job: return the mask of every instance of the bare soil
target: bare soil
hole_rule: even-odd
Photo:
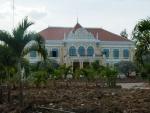
[[[58,85],[55,87],[35,88],[36,87],[25,88],[24,91],[24,108],[22,109],[22,113],[150,113],[150,90],[142,89],[124,89],[118,88],[114,89],[97,87],[94,85],[90,85],[86,87],[83,83],[83,85],[77,86],[71,86],[67,87],[66,85]],[[11,91],[11,103],[7,103],[7,95],[5,94],[3,98],[3,102],[0,106],[0,113],[19,113],[20,109],[19,104],[19,97],[18,95],[19,93],[17,89]]]

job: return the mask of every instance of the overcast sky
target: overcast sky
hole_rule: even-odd
[[[79,23],[84,27],[100,27],[115,33],[118,34],[125,28],[126,28],[128,33],[130,34],[134,27],[137,22],[141,19],[147,18],[149,16],[150,18],[150,0],[15,0],[15,25],[19,21],[26,16],[28,16],[35,24],[30,28],[33,30],[37,31],[37,32],[42,30],[48,27],[49,26],[61,26],[72,27],[76,24],[77,20],[77,16],[78,17]],[[10,31],[11,30],[13,25],[12,6],[12,1],[14,0],[0,0],[0,29],[8,30]]]

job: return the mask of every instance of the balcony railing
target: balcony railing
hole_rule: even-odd
[[[99,59],[101,57],[99,56],[94,56],[96,55],[91,56],[85,55],[83,56],[66,56],[70,59]]]

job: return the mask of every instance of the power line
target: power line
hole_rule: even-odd
[[[13,1],[13,30],[14,28],[14,17],[15,19],[14,15],[15,17],[14,12],[15,8],[14,4],[14,0]]]

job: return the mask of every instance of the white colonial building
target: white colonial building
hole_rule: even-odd
[[[101,28],[86,28],[82,27],[78,22],[73,28],[63,27],[48,27],[48,28],[41,31],[40,34],[42,35],[46,42],[46,48],[48,52],[48,57],[55,60],[60,64],[72,65],[74,67],[79,67],[81,68],[97,60],[103,65],[108,65],[112,66],[120,61],[131,61],[133,60],[134,50],[134,43],[131,41],[125,38],[105,30]],[[40,58],[41,57],[37,56],[37,53],[33,51],[28,55],[30,62],[34,63],[40,60]]]

